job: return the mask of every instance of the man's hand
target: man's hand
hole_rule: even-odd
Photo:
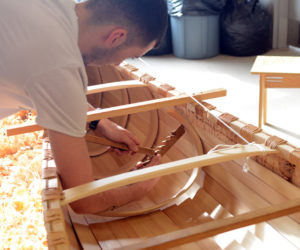
[[[108,119],[102,119],[98,124],[97,128],[96,128],[95,132],[97,135],[106,137],[106,138],[119,143],[125,143],[129,148],[132,152],[136,152],[139,148],[137,147],[140,143],[139,139],[128,130],[120,126]],[[127,154],[129,152],[118,150],[120,149],[113,149],[111,150],[115,152],[119,155]]]
[[[71,188],[83,184],[91,182],[94,180],[92,167],[84,137],[80,138],[69,136],[52,130],[48,130],[52,150],[55,160],[58,172],[61,178],[62,184],[64,189]],[[158,179],[157,178],[143,182],[141,182],[131,185],[122,187],[97,194],[70,204],[76,213],[95,213],[106,210],[115,206],[121,206],[127,203],[142,197],[157,183]],[[160,162],[160,155],[154,157],[147,167],[161,163]]]

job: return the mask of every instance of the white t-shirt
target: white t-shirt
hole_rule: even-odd
[[[37,111],[37,122],[40,126],[69,135],[79,137],[83,136],[85,132],[87,105],[86,95],[87,83],[87,77],[78,44],[78,27],[75,4],[72,0],[0,0],[0,119],[23,109],[32,109]]]

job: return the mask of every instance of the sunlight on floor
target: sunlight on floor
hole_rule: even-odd
[[[188,60],[177,58],[172,55],[163,55],[165,56],[143,57],[143,61],[136,59],[128,59],[128,63],[132,64],[138,67],[143,71],[154,76],[160,81],[174,86],[179,90],[191,94],[206,90],[218,88],[227,88],[227,97],[210,100],[210,103],[218,107],[221,111],[230,113],[244,121],[257,126],[258,122],[259,88],[259,76],[250,73],[253,64],[256,57],[234,57],[225,55],[221,55],[211,58],[200,60]],[[299,128],[300,124],[300,120],[297,116],[300,99],[298,97],[300,93],[300,89],[273,89],[268,91],[268,122],[271,124],[262,128],[268,133],[283,137],[296,146],[300,146],[300,133]],[[265,55],[281,55],[283,56],[300,55],[299,49],[289,48],[290,49],[272,50]]]

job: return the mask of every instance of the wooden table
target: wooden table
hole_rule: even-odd
[[[252,74],[259,74],[260,76],[259,106],[259,118],[258,127],[262,127],[262,122],[264,122],[264,126],[267,122],[266,120],[267,112],[267,88],[300,88],[300,57],[286,56],[258,56],[255,61],[251,71]]]

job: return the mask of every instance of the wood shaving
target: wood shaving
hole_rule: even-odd
[[[42,131],[37,132],[8,137],[5,134],[6,129],[12,126],[27,123],[33,122],[35,118],[35,113],[28,111],[20,111],[20,112],[0,121],[0,214],[0,249],[8,250],[19,249],[48,249],[47,245],[46,232],[44,225],[41,195],[41,173],[42,151]]]

